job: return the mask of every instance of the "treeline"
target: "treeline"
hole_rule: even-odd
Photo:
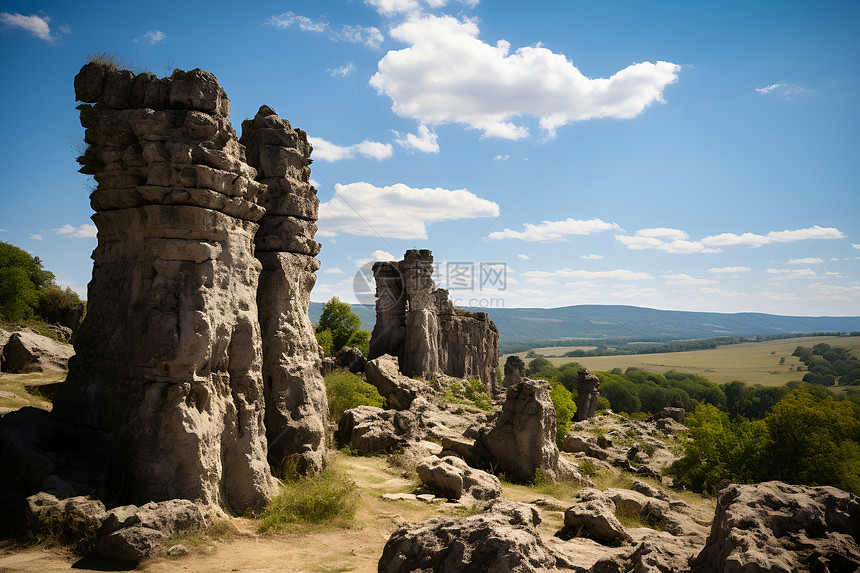
[[[64,289],[56,284],[54,274],[44,268],[41,260],[16,246],[0,241],[0,323],[17,323],[38,320],[51,324],[58,324],[75,330],[85,314],[85,304],[71,288]]]
[[[795,349],[792,355],[798,358],[806,367],[808,371],[803,377],[803,381],[808,383],[826,386],[843,385],[860,385],[860,359],[852,355],[850,349],[842,347],[834,347],[825,343],[819,343],[810,348],[799,346]]]
[[[761,342],[804,337],[825,336],[835,337],[860,336],[860,331],[844,332],[820,332],[788,333],[767,335],[714,337],[690,340],[675,340],[664,337],[657,337],[653,340],[622,338],[540,340],[528,342],[499,343],[500,354],[509,354],[527,352],[527,358],[546,356],[538,351],[543,347],[564,346],[578,346],[597,347],[590,350],[574,350],[566,352],[561,356],[574,358],[581,357],[662,353],[712,349],[720,346],[752,342]]]

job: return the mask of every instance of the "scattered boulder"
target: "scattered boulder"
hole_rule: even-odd
[[[504,367],[504,372],[503,387],[507,388],[521,382],[526,376],[526,366],[524,361],[518,355],[510,355],[506,360]]]
[[[753,572],[786,573],[798,571],[856,571],[860,566],[860,499],[854,495],[833,487],[818,487],[791,485],[776,481],[752,485],[731,485],[721,491],[718,497],[715,518],[705,546],[690,564],[692,573],[719,571],[727,573]]]
[[[386,410],[370,406],[361,406],[345,411],[339,422],[335,438],[339,444],[346,445],[363,454],[404,450],[409,444],[422,440],[426,434],[423,418],[423,412],[427,406],[427,402],[422,399],[415,402],[411,410]]]
[[[651,416],[648,420],[649,421],[653,422],[664,419],[671,419],[678,423],[682,423],[686,415],[686,411],[684,408],[672,407],[664,407],[663,409]]]
[[[603,492],[615,505],[616,509],[629,514],[636,514],[644,521],[653,527],[658,527],[662,530],[677,536],[689,535],[698,537],[703,540],[707,532],[705,528],[694,521],[688,516],[674,510],[671,504],[667,501],[653,496],[649,496],[639,492],[626,489],[609,488]]]
[[[415,399],[423,392],[429,389],[424,383],[413,379],[400,373],[398,357],[388,355],[383,355],[366,362],[365,369],[367,380],[370,384],[376,387],[379,392],[387,401],[389,406],[396,410],[407,410]]]
[[[11,333],[6,343],[2,347],[2,371],[13,373],[42,372],[51,371],[63,371],[68,369],[69,359],[75,354],[74,349],[71,345],[59,342],[39,334],[28,328]]]
[[[674,573],[688,570],[688,560],[697,550],[696,546],[686,541],[680,541],[669,535],[652,535],[637,545],[633,551],[603,558],[599,560],[589,569],[587,573]]]
[[[506,400],[491,429],[482,431],[479,440],[493,458],[495,470],[504,473],[510,479],[526,483],[534,479],[537,468],[555,478],[559,475],[559,453],[556,443],[556,412],[551,399],[549,383],[541,380],[526,379],[507,390]]]
[[[580,501],[575,505],[567,509],[564,514],[564,524],[566,533],[572,536],[586,537],[605,545],[618,545],[632,540],[615,515],[616,507],[612,500],[598,490],[589,488],[581,491],[578,497]]]
[[[438,573],[526,573],[544,571],[551,567],[570,568],[570,564],[561,553],[553,551],[541,538],[536,528],[540,521],[535,509],[529,505],[499,499],[485,513],[463,518],[448,517],[431,519],[419,524],[408,524],[394,531],[385,546],[377,568],[380,573],[406,573],[420,570]]]
[[[502,493],[499,479],[495,476],[483,471],[469,467],[462,459],[454,456],[448,456],[441,458],[433,456],[417,466],[417,472],[420,479],[435,495],[454,500],[460,499],[464,494],[478,500],[488,500],[500,497]]]
[[[586,420],[595,415],[597,407],[597,400],[599,396],[599,391],[600,381],[598,377],[592,374],[586,369],[579,371],[577,382],[578,388],[577,401],[577,411],[575,414],[575,421],[581,421]]]
[[[365,370],[366,358],[359,348],[350,346],[346,346],[340,349],[335,357],[335,359],[337,366],[346,368],[353,373],[363,372]]]

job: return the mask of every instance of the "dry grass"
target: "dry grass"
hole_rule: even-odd
[[[5,373],[0,374],[0,407],[6,411],[27,406],[38,407],[49,411],[53,408],[51,403],[38,393],[38,386],[64,381],[66,372],[47,372],[45,373],[13,374]]]

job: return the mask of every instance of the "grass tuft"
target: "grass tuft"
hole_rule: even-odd
[[[328,469],[316,476],[299,477],[285,482],[279,494],[271,500],[264,510],[257,516],[260,520],[259,528],[261,532],[279,531],[293,524],[332,524],[344,526],[350,525],[354,519],[357,507],[356,484],[347,477]]]

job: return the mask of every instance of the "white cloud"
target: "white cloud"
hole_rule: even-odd
[[[322,273],[329,274],[345,274],[343,270],[339,268],[335,267],[330,267],[321,271]]]
[[[790,99],[791,96],[797,95],[809,91],[799,86],[784,81],[780,81],[761,88],[755,88],[755,91],[762,95],[771,94],[775,94],[783,96],[786,99]]]
[[[696,278],[686,274],[680,273],[676,274],[670,274],[660,275],[660,278],[665,279],[668,284],[679,285],[693,285],[716,284],[717,281],[711,279],[701,278]]]
[[[679,229],[660,227],[662,228],[649,228],[641,229],[636,232],[636,236],[665,239],[673,241],[678,240],[684,240],[689,238],[689,235],[684,231]]]
[[[740,266],[728,266],[726,267],[716,267],[708,269],[708,272],[719,274],[734,274],[738,273],[749,272],[752,270],[750,267]]]
[[[790,259],[786,262],[789,264],[815,264],[824,263],[823,259],[815,257],[807,257],[809,258]]]
[[[346,77],[350,76],[355,72],[356,68],[353,62],[349,61],[347,64],[335,68],[331,68],[327,69],[327,71],[331,77]]]
[[[431,131],[427,126],[422,124],[418,126],[418,134],[407,133],[402,139],[398,131],[393,131],[397,137],[396,142],[402,147],[409,150],[415,150],[427,153],[438,153],[440,148],[437,142],[437,134]]]
[[[29,32],[37,38],[52,43],[58,39],[58,35],[52,35],[49,23],[51,18],[47,16],[41,16],[34,14],[27,16],[17,13],[0,12],[0,20],[4,28],[20,28]],[[70,28],[64,24],[57,29],[60,34],[70,34]]]
[[[493,160],[498,160],[505,161],[509,159],[511,155],[507,154],[503,155],[499,154],[495,156],[494,155]]]
[[[506,227],[503,231],[494,232],[489,234],[489,239],[519,239],[530,242],[539,241],[562,241],[566,235],[584,235],[621,228],[616,224],[605,222],[596,218],[588,220],[580,220],[569,218],[562,221],[544,221],[536,225],[525,222],[523,231],[515,231]]]
[[[391,15],[399,13],[414,11],[418,9],[419,5],[416,0],[365,0],[366,3],[382,15]]]
[[[343,233],[366,236],[379,235],[383,237],[401,239],[428,239],[426,224],[449,220],[498,216],[500,207],[495,203],[481,198],[465,189],[451,190],[440,188],[413,188],[400,183],[379,188],[365,181],[345,185],[335,184],[336,195],[328,202],[321,204],[319,226],[322,231],[330,233]]]
[[[795,230],[773,231],[769,232],[765,235],[761,235],[747,232],[740,235],[728,233],[710,236],[701,239],[702,244],[709,247],[746,247],[750,248],[759,247],[766,244],[791,242],[814,239],[838,239],[846,237],[842,232],[835,228],[826,228],[816,225],[812,227]]]
[[[587,78],[562,54],[557,54],[539,45],[520,48],[510,54],[510,44],[502,39],[492,46],[480,40],[477,21],[447,16],[414,14],[390,31],[390,37],[408,44],[408,48],[388,52],[378,63],[378,71],[370,80],[371,85],[392,99],[392,109],[398,116],[416,119],[423,124],[460,123],[482,131],[485,136],[518,139],[528,136],[529,128],[511,122],[514,118],[528,115],[539,118],[540,126],[551,135],[560,127],[575,121],[601,117],[630,118],[637,116],[651,103],[663,101],[662,93],[665,86],[676,81],[680,66],[667,62],[645,62],[631,65],[608,78]]]
[[[807,290],[817,295],[816,299],[823,300],[841,300],[848,301],[855,297],[860,296],[860,285],[853,283],[848,286],[820,283],[812,283],[807,286]]]
[[[162,43],[166,39],[166,35],[161,31],[156,29],[157,30],[151,30],[146,32],[143,37],[151,45]]]
[[[852,243],[851,246],[856,249],[860,249],[860,244],[856,244]]]
[[[43,238],[42,234],[34,233],[32,233],[28,236],[32,239],[41,241]]]
[[[758,296],[774,300],[781,301],[795,301],[800,300],[798,296],[792,293],[764,291],[759,293],[758,292]]]
[[[603,255],[595,254],[585,254],[580,256],[581,259],[590,260],[597,260],[602,259],[605,257]]]
[[[352,43],[364,43],[367,47],[375,49],[379,47],[385,38],[377,27],[372,26],[366,27],[358,25],[344,25],[339,33],[335,33],[333,37],[338,40],[343,40]]]
[[[530,258],[528,255],[524,254],[519,254],[518,253],[517,258],[524,260],[530,260]]]
[[[73,238],[95,238],[97,235],[97,229],[95,225],[87,224],[83,224],[78,227],[73,226],[69,224],[66,224],[53,230],[58,234]]]
[[[369,263],[380,261],[395,261],[399,260],[395,256],[388,252],[383,250],[376,250],[367,258],[359,258],[355,260],[355,267],[360,268]]]
[[[6,229],[0,229],[0,232],[8,232],[8,230]]]
[[[389,143],[376,142],[369,140],[365,140],[360,143],[347,146],[341,146],[328,141],[319,137],[308,137],[309,142],[311,143],[314,149],[314,159],[331,162],[346,159],[350,159],[360,155],[380,160],[389,159],[393,154],[393,146]]]
[[[530,282],[537,284],[554,284],[545,280],[561,279],[574,280],[572,279],[595,280],[603,280],[610,279],[626,281],[645,280],[650,280],[654,278],[649,274],[644,272],[636,272],[622,269],[607,271],[598,271],[576,270],[568,268],[563,268],[556,271],[528,271],[521,274]]]
[[[308,17],[296,14],[291,11],[289,11],[277,16],[271,16],[266,22],[267,25],[271,25],[283,29],[289,28],[295,24],[303,31],[310,32],[323,32],[327,29],[328,24],[321,20],[315,21]]]
[[[803,279],[818,278],[817,274],[812,268],[798,269],[781,269],[769,268],[765,271],[770,274],[775,275],[780,279],[786,278],[787,279]]]
[[[676,254],[709,253],[719,252],[719,250],[707,248],[697,241],[687,241],[688,234],[682,230],[669,228],[647,228],[638,230],[634,235],[616,234],[615,238],[625,246],[632,250],[656,249]]]
[[[699,288],[693,289],[692,288],[693,292],[698,292],[703,294],[730,297],[747,296],[747,293],[744,293],[736,291],[728,291],[723,289],[712,287],[701,287]]]

